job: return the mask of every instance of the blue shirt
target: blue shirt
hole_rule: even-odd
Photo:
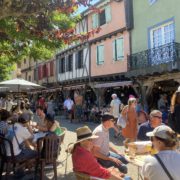
[[[146,122],[141,124],[139,128],[138,135],[137,136],[138,140],[146,141],[149,140],[149,137],[146,136],[146,133],[149,132],[153,131],[154,128],[152,128],[149,122],[149,121]]]

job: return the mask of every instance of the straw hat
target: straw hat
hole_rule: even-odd
[[[99,137],[97,136],[92,134],[92,132],[88,126],[83,126],[85,127],[81,127],[77,129],[76,128],[77,139],[76,143],[78,143],[85,140],[90,139],[95,139]]]

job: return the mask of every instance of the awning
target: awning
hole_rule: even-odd
[[[85,84],[80,84],[82,85],[76,85],[72,86],[74,85],[70,86],[64,86],[63,89],[68,90],[82,89],[86,88],[85,87]]]
[[[103,88],[114,87],[123,86],[127,86],[132,85],[132,81],[119,81],[121,82],[117,82],[103,83],[97,84],[93,87],[98,88]]]

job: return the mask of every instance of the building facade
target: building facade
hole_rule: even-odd
[[[136,81],[141,94],[143,95],[144,103],[147,103],[151,105],[151,107],[156,107],[158,98],[157,94],[165,93],[170,94],[175,91],[177,87],[180,82],[180,75],[179,71],[180,67],[180,25],[179,21],[180,17],[180,13],[177,7],[179,1],[177,0],[170,1],[166,0],[162,1],[158,0],[133,0],[133,8],[134,28],[131,32],[131,55],[129,58],[129,68],[128,76]]]
[[[98,104],[101,105],[110,103],[112,93],[117,93],[120,98],[124,97],[125,93],[124,86],[127,91],[131,89],[132,82],[126,76],[128,69],[128,63],[127,58],[130,53],[130,43],[129,30],[133,29],[132,6],[132,0],[122,0],[118,1],[108,0],[100,1],[95,5],[100,11],[99,13],[93,12],[95,11],[88,12],[88,27],[91,29],[100,28],[100,32],[89,38],[90,48],[90,71],[92,87],[93,87],[98,97]]]

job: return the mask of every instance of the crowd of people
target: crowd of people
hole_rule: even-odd
[[[109,138],[109,131],[112,127],[115,132],[114,137],[116,138],[121,135],[124,137],[124,147],[128,149],[128,143],[138,141],[152,141],[152,144],[158,152],[156,156],[147,157],[142,168],[142,173],[145,180],[151,180],[164,179],[162,180],[171,179],[177,180],[180,176],[180,154],[176,151],[178,141],[177,134],[180,133],[180,86],[172,97],[171,101],[170,112],[166,115],[167,102],[166,95],[163,94],[158,101],[158,108],[151,110],[150,114],[144,111],[140,105],[137,98],[131,95],[128,100],[127,105],[122,104],[116,93],[112,94],[112,100],[109,107],[101,109],[94,105],[89,109],[83,102],[83,96],[76,91],[74,95],[74,102],[68,95],[64,103],[64,111],[71,123],[75,119],[80,122],[81,121],[91,120],[99,124],[92,132],[87,126],[79,127],[76,131],[77,137],[77,141],[73,146],[71,151],[72,155],[73,169],[76,172],[84,173],[94,177],[114,180],[119,179],[131,179],[131,177],[127,176],[128,170],[127,165],[129,162],[121,152],[114,147]],[[23,158],[30,159],[33,157],[37,156],[37,145],[36,143],[38,138],[46,136],[49,134],[54,134],[58,136],[62,135],[62,130],[59,121],[55,119],[55,107],[53,101],[53,96],[49,97],[47,103],[43,96],[40,96],[36,103],[34,113],[31,109],[31,103],[28,98],[21,98],[17,99],[9,98],[6,100],[0,99],[0,135],[7,138],[12,141],[14,154],[17,158]],[[7,155],[10,155],[9,147],[7,145]],[[21,149],[21,144],[24,144],[25,148]],[[122,119],[125,123],[122,125]]]
[[[145,112],[143,110],[137,111],[137,107],[138,103],[136,98],[132,96],[128,99],[128,104],[122,107],[121,103],[116,94],[112,94],[112,100],[110,104],[110,111],[101,116],[101,124],[96,127],[92,133],[88,127],[82,127],[77,129],[77,141],[74,146],[72,153],[72,156],[74,171],[82,172],[96,177],[108,179],[117,179],[130,178],[125,174],[129,171],[126,165],[129,161],[116,149],[112,145],[109,140],[109,129],[112,128],[124,137],[124,144],[125,148],[128,148],[128,143],[138,141],[151,141],[153,148],[157,150],[157,154],[149,156],[144,160],[144,164],[142,167],[142,174],[145,180],[155,180],[160,179],[164,180],[169,179],[174,180],[178,180],[180,176],[180,154],[178,149],[179,143],[178,137],[180,122],[179,108],[180,100],[180,86],[174,94],[171,101],[171,110],[169,113],[170,118],[166,117],[166,121],[163,120],[164,107],[167,103],[165,94],[162,96],[158,102],[159,109],[153,109],[149,115]],[[117,124],[119,118],[123,118],[126,125],[118,128]],[[116,171],[112,171],[111,167],[115,167]],[[89,165],[86,161],[91,162]]]
[[[59,136],[63,133],[59,123],[54,117],[55,117],[50,108],[47,109],[46,114],[44,111],[44,107],[40,105],[36,105],[36,113],[33,113],[30,108],[30,101],[26,98],[19,98],[16,103],[13,99],[9,100],[8,98],[8,102],[11,102],[12,106],[5,106],[1,107],[0,112],[0,136],[1,136],[7,139],[12,143],[13,151],[14,155],[17,160],[20,159],[29,160],[27,166],[32,168],[35,165],[33,161],[32,164],[30,160],[37,157],[37,140],[42,137],[52,134]],[[21,168],[16,171],[15,176],[20,177],[26,172]],[[12,156],[10,146],[9,144],[5,144],[6,146],[6,156]]]

